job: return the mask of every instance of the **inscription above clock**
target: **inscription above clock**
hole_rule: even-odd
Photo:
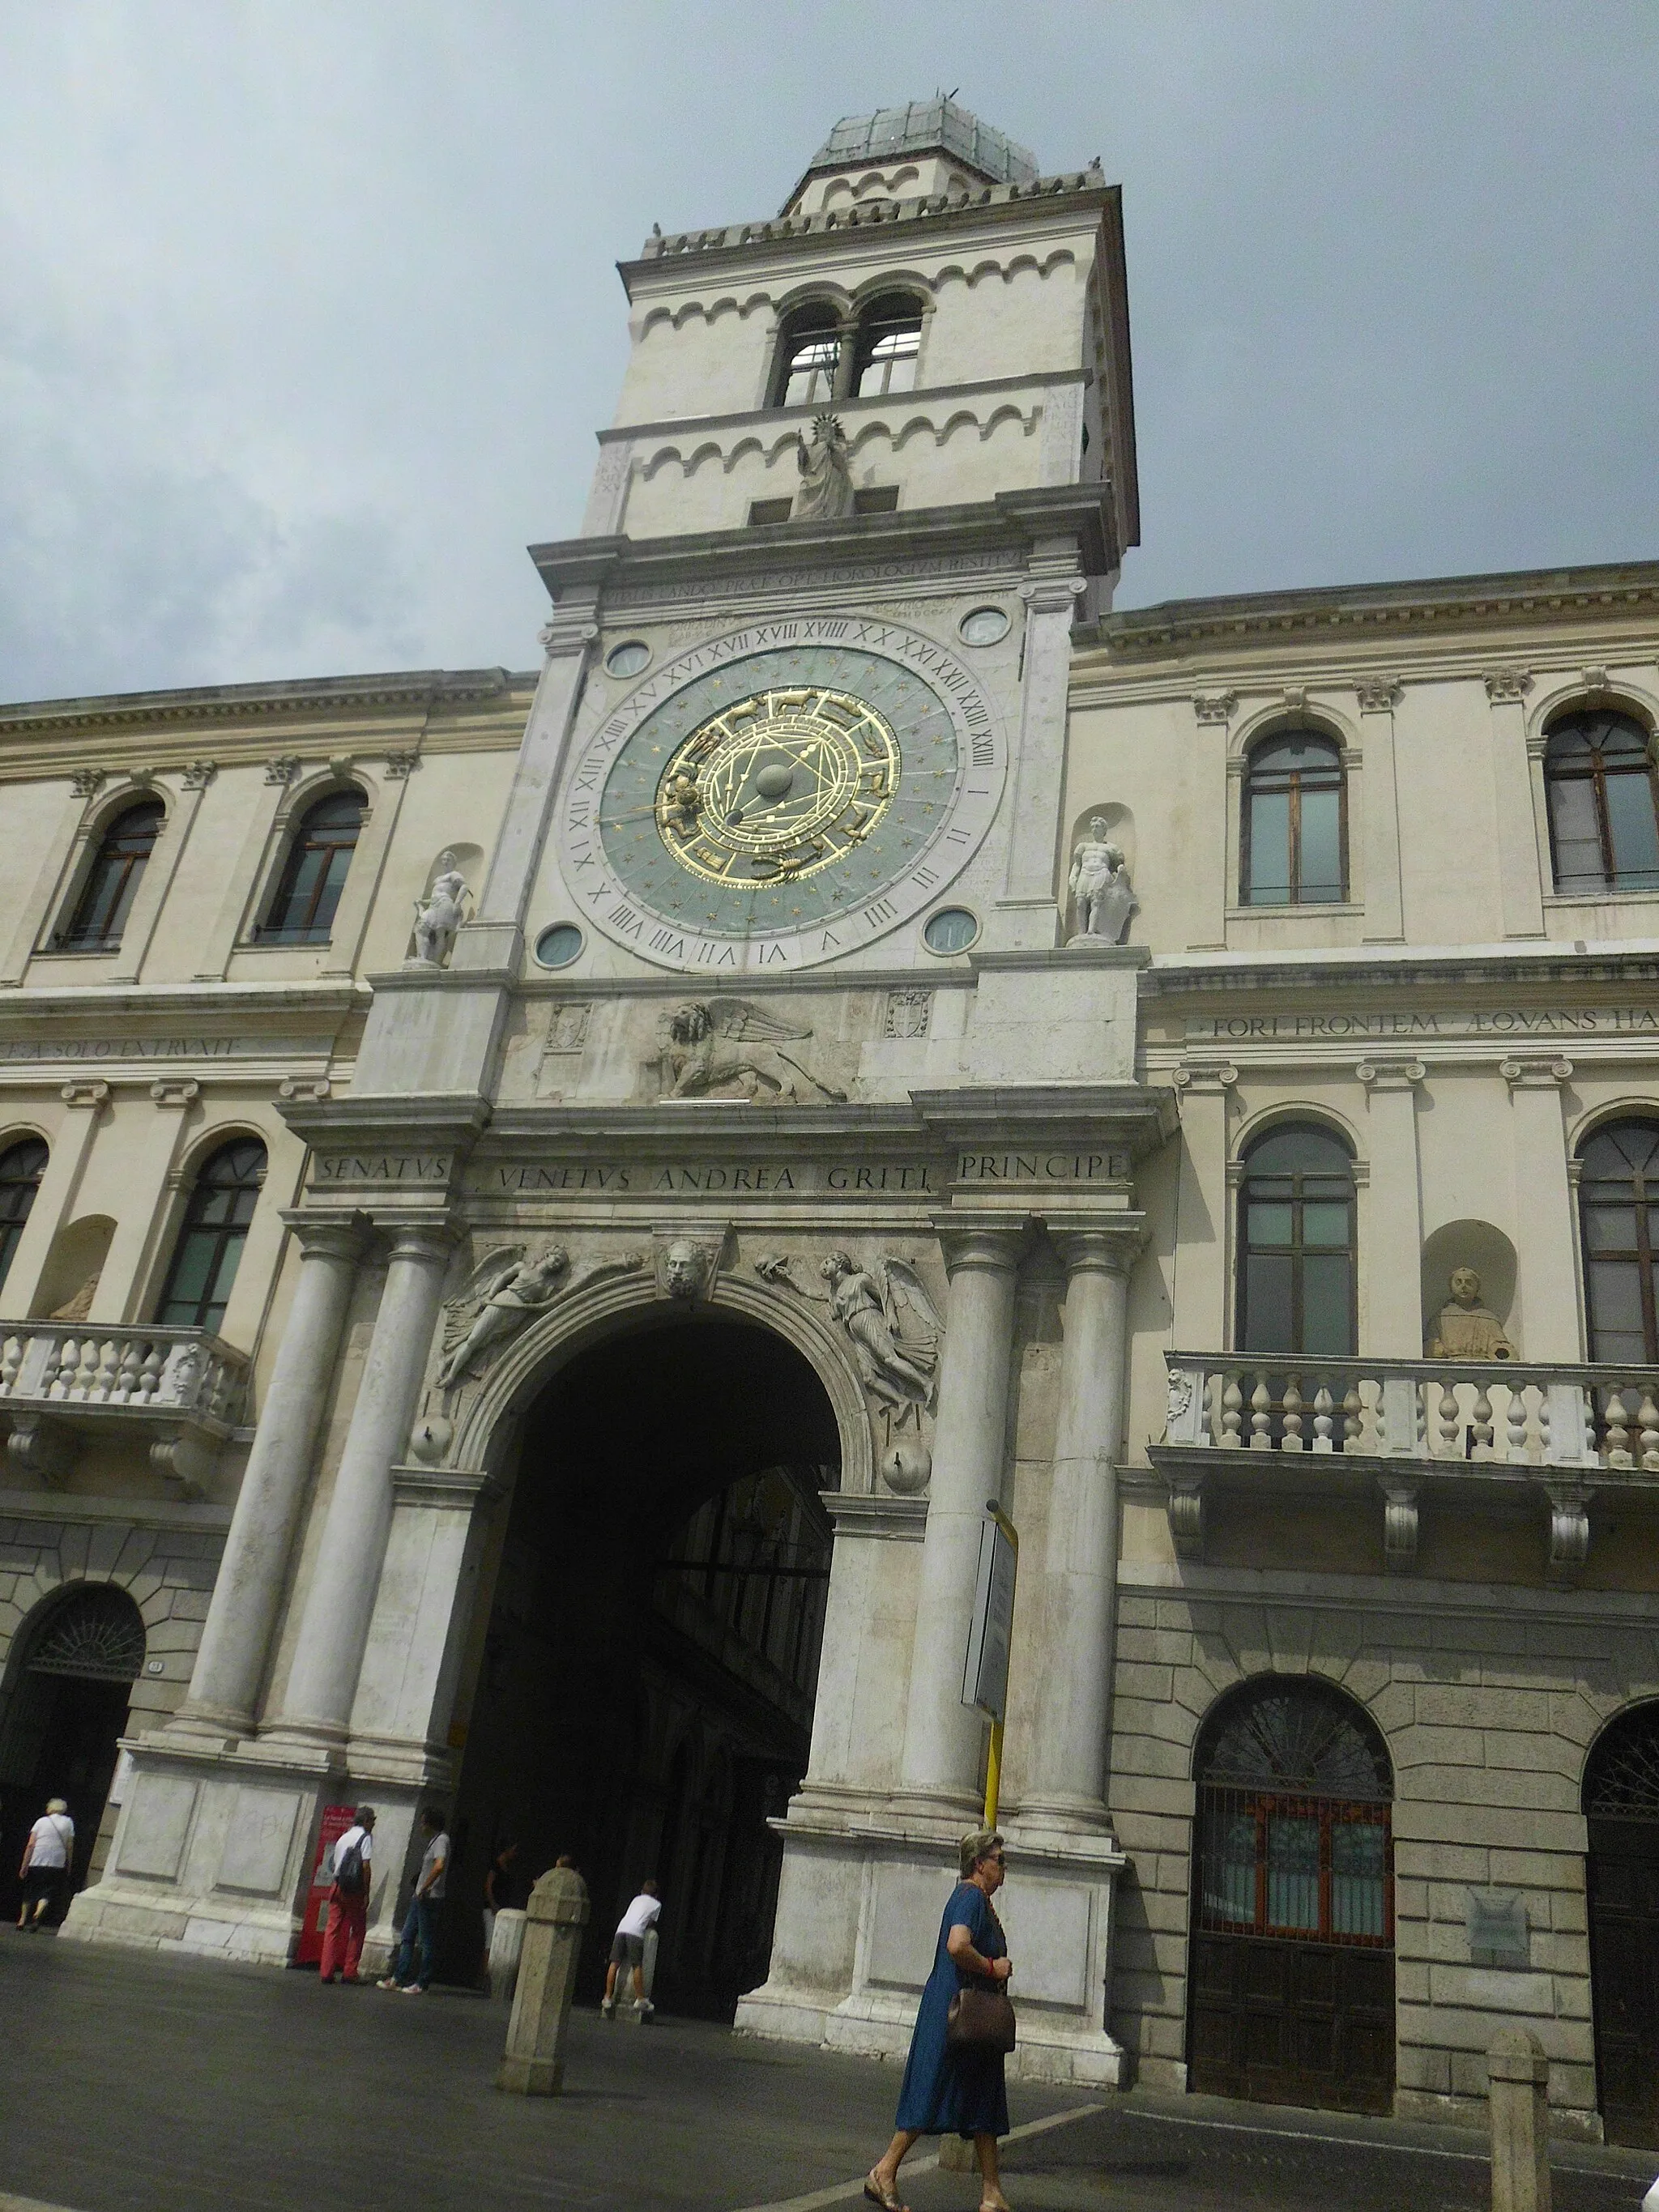
[[[1001,793],[1006,759],[996,721],[973,678],[934,641],[888,623],[826,617],[770,623],[708,643],[656,672],[600,725],[575,759],[560,809],[561,854],[568,883],[599,928],[660,965],[729,970],[811,965],[898,928],[960,872],[982,840]]]

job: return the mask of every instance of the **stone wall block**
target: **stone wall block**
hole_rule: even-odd
[[[1267,1607],[1225,1604],[1223,1608],[1222,1628],[1237,1668],[1244,1676],[1274,1671],[1269,1611]]]
[[[192,1589],[175,1589],[173,1594],[173,1617],[176,1620],[186,1620],[198,1624],[205,1622],[210,1602],[211,1591]]]
[[[154,1533],[144,1529],[131,1529],[125,1536],[113,1571],[118,1578],[128,1582],[147,1566],[154,1555],[156,1540]]]
[[[57,1548],[60,1578],[64,1581],[79,1579],[87,1575],[92,1530],[88,1527],[70,1525],[61,1529]]]
[[[1521,1887],[1536,1890],[1575,1889],[1582,1896],[1584,1885],[1583,1860],[1570,1855],[1504,1848],[1492,1851],[1492,1881],[1499,1886]]]
[[[1429,1966],[1426,1960],[1396,1957],[1396,2001],[1427,2004],[1430,1997]]]
[[[1158,1704],[1168,1704],[1174,1696],[1173,1670],[1170,1667],[1120,1662],[1115,1673],[1119,1693]]]
[[[1417,1725],[1389,1733],[1389,1744],[1398,1772],[1438,1765],[1482,1765],[1486,1741],[1480,1729]]]
[[[1585,1749],[1606,1724],[1606,1714],[1580,1691],[1553,1693],[1548,1699],[1548,1727],[1553,1735]]]
[[[1184,1643],[1189,1650],[1191,1639],[1176,1637],[1173,1632],[1159,1632],[1153,1628],[1130,1627],[1121,1625],[1115,1644],[1119,1667],[1126,1661],[1154,1662],[1166,1660],[1166,1653],[1160,1648],[1165,1636],[1176,1643]]]
[[[1435,2095],[1449,2095],[1451,2091],[1451,2054],[1436,2047],[1407,2040],[1402,2031],[1397,2055],[1397,2081],[1400,2087]]]
[[[1177,1781],[1131,1771],[1121,1776],[1115,1785],[1114,1810],[1119,1812],[1141,1811],[1192,1819],[1194,1793],[1191,1780]]]
[[[1185,1628],[1189,1626],[1185,1607],[1173,1608],[1176,1618],[1161,1624],[1160,1616],[1167,1608],[1163,1601],[1143,1592],[1125,1590],[1119,1599],[1120,1625],[1142,1629],[1152,1629],[1162,1625]]]
[[[1490,1880],[1491,1855],[1488,1847],[1449,1841],[1408,1839],[1401,1838],[1396,1812],[1395,1837],[1396,1874],[1404,1869],[1429,1879],[1447,1882],[1487,1884]]]
[[[1224,1606],[1219,1601],[1205,1598],[1183,1599],[1158,1599],[1155,1607],[1156,1626],[1188,1630],[1196,1637],[1219,1636],[1223,1629]]]
[[[1142,1734],[1131,1740],[1133,1745],[1133,1761],[1128,1770],[1146,1777],[1161,1776],[1169,1779],[1188,1780],[1191,1771],[1191,1755],[1189,1744],[1151,1734]]]
[[[1581,1888],[1577,1892],[1560,1890],[1553,1892],[1547,1899],[1552,1929],[1560,1934],[1577,1936],[1582,1940],[1588,1933],[1587,1898]]]
[[[1334,1672],[1316,1664],[1313,1657],[1316,1617],[1304,1607],[1269,1607],[1266,1624],[1273,1655],[1273,1671],[1291,1674]]]
[[[118,1562],[125,1534],[119,1527],[105,1525],[93,1528],[89,1533],[86,1565],[88,1573],[101,1579],[109,1579]]]
[[[1427,1917],[1429,1887],[1425,1880],[1401,1876],[1396,1869],[1395,1883],[1395,1904],[1396,1919],[1401,1921]]]

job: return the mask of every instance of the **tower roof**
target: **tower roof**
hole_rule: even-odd
[[[955,157],[992,184],[1029,183],[1038,178],[1036,156],[946,95],[840,119],[809,164],[805,177],[870,160],[884,161],[905,155],[939,151]]]

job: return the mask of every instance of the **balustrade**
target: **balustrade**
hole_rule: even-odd
[[[0,1344],[0,1401],[25,1399],[57,1405],[125,1406],[179,1415],[186,1412],[228,1429],[240,1424],[246,1399],[248,1363],[245,1356],[201,1329],[118,1325],[90,1329],[85,1324],[29,1322],[8,1332]]]

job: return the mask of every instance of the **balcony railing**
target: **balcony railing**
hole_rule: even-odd
[[[1659,1368],[1505,1361],[1467,1361],[1169,1352],[1166,1432],[1148,1455],[1165,1479],[1176,1548],[1188,1555],[1202,1551],[1205,1487],[1296,1487],[1334,1478],[1334,1467],[1321,1474],[1316,1462],[1342,1461],[1350,1476],[1371,1479],[1385,1500],[1385,1555],[1390,1567],[1412,1565],[1417,1552],[1419,1491],[1457,1485],[1469,1497],[1539,1491],[1551,1504],[1551,1570],[1563,1575],[1583,1562],[1589,1542],[1588,1499],[1597,1488],[1659,1486]]]
[[[148,1437],[151,1465],[185,1495],[199,1495],[223,1446],[246,1416],[250,1366],[246,1356],[203,1329],[61,1322],[0,1322],[0,1419],[9,1425],[6,1449],[9,1468],[52,1486],[64,1480],[88,1436],[130,1434]]]

